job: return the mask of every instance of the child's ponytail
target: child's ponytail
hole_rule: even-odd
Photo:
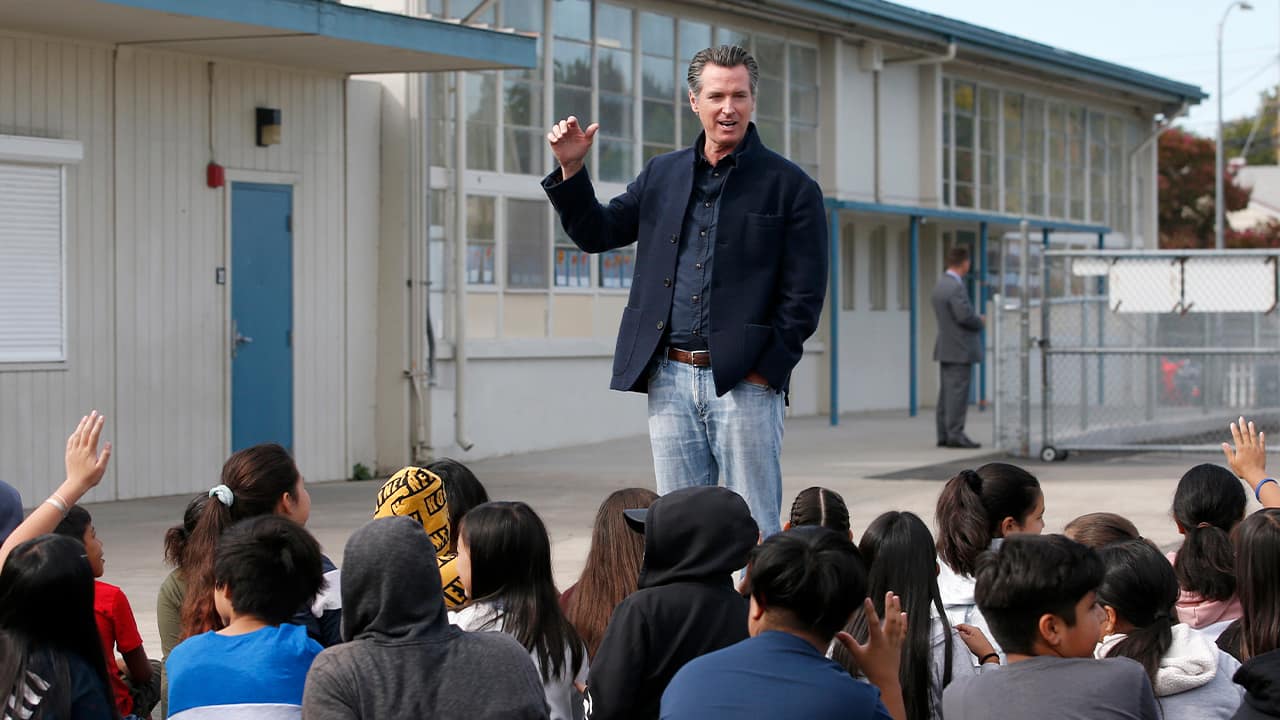
[[[211,492],[199,513],[194,526],[184,544],[180,565],[183,569],[186,584],[181,612],[181,639],[220,628],[221,622],[216,610],[213,597],[214,592],[213,571],[217,545],[223,533],[233,522],[230,506],[215,498]]]
[[[1012,518],[1020,525],[1025,525],[1042,495],[1038,480],[1023,468],[1006,463],[988,463],[975,470],[963,470],[946,483],[937,501],[936,514],[939,531],[937,548],[944,562],[959,574],[972,576],[976,569],[978,556],[989,547],[993,538],[1003,537],[1002,525],[1005,519]]]
[[[165,562],[178,568],[182,568],[187,545],[209,498],[207,494],[200,494],[190,501],[184,513],[182,524],[171,527],[166,531],[164,538],[164,556]]]
[[[1172,627],[1178,622],[1175,609],[1179,591],[1178,584],[1170,565],[1155,546],[1143,539],[1119,542],[1102,548],[1099,552],[1106,569],[1103,581],[1096,592],[1099,602],[1113,610],[1116,616],[1134,627],[1126,636],[1106,651],[1107,657],[1127,657],[1141,663],[1154,686],[1161,659],[1172,645]]]
[[[1185,533],[1183,543],[1176,556],[1173,569],[1182,590],[1195,593],[1207,600],[1228,600],[1236,594],[1236,578],[1234,572],[1234,552],[1229,533],[1242,520],[1247,500],[1243,488],[1232,473],[1218,465],[1202,464],[1192,468],[1181,478],[1174,495],[1172,513],[1181,530]]]

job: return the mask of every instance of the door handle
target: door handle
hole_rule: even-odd
[[[239,332],[236,321],[233,318],[232,329],[233,333],[231,354],[233,359],[237,356],[239,347],[246,344],[250,344],[254,342],[254,338],[243,335]]]

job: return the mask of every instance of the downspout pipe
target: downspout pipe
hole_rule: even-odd
[[[948,40],[947,51],[939,55],[928,55],[917,57],[889,59],[884,61],[884,65],[905,66],[920,66],[938,64],[949,62],[955,59],[957,50],[957,43],[953,40]]]
[[[455,408],[455,444],[464,451],[472,450],[473,445],[469,438],[466,419],[467,375],[468,364],[467,347],[467,203],[463,177],[466,164],[466,116],[465,87],[466,73],[454,72],[455,85],[454,100],[454,165],[453,169],[454,195],[453,259],[454,265],[454,351],[455,385],[454,400]]]

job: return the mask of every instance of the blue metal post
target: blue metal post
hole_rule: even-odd
[[[918,295],[919,251],[919,230],[920,216],[911,215],[909,221],[909,283],[910,307],[909,320],[909,415],[914,418],[918,413]]]
[[[977,283],[978,309],[984,313],[989,294],[987,282],[988,223],[980,222],[979,227],[977,274]],[[985,353],[978,365],[978,400],[979,410],[985,411],[987,402],[987,379]],[[986,332],[985,324],[980,334],[980,340],[982,348],[986,348]]]
[[[829,407],[830,413],[829,422],[832,427],[839,425],[839,319],[841,307],[840,300],[840,262],[841,240],[838,210],[833,208],[829,212],[829,338],[827,351],[829,360]]]

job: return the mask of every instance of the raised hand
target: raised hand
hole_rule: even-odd
[[[1229,425],[1234,444],[1223,443],[1222,448],[1230,469],[1239,477],[1248,483],[1265,507],[1275,507],[1280,501],[1280,491],[1274,483],[1261,484],[1267,479],[1265,467],[1266,463],[1265,433],[1258,430],[1252,421],[1247,422],[1243,416]]]
[[[562,172],[562,179],[566,180],[581,169],[599,128],[599,123],[594,123],[583,129],[575,116],[570,116],[552,126],[546,137]]]
[[[866,644],[860,644],[849,634],[841,631],[835,638],[846,648],[869,681],[880,689],[885,707],[895,719],[905,718],[905,708],[902,701],[899,672],[902,645],[905,641],[907,628],[907,616],[902,610],[900,598],[892,592],[887,592],[885,600],[885,619],[881,621],[870,598],[864,599],[864,612],[867,618],[868,640]]]
[[[111,454],[111,443],[107,443],[99,450],[99,442],[105,420],[103,416],[94,411],[82,418],[76,429],[68,439],[65,454],[66,479],[78,498],[98,484],[105,473]]]

